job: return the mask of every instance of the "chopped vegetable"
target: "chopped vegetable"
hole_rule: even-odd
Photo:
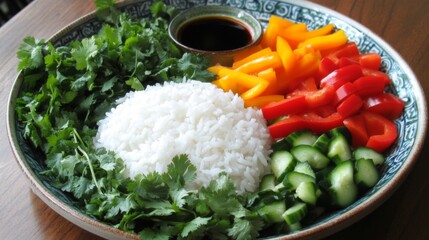
[[[266,88],[261,85],[258,86],[258,91],[252,90],[252,94],[244,94],[246,106],[261,106],[260,101],[249,101],[253,98],[274,95],[286,95],[288,91],[295,89],[301,81],[318,73],[320,62],[322,58],[321,51],[338,47],[346,43],[347,39],[346,35],[341,31],[331,32],[335,29],[333,24],[329,24],[318,29],[308,31],[306,24],[300,23],[294,23],[276,16],[272,16],[269,21],[269,25],[264,33],[260,46],[249,51],[248,57],[242,54],[236,58],[231,67],[227,77],[219,72],[219,68],[216,66],[208,69],[217,74],[218,79],[213,82],[225,91],[232,91],[242,96],[243,92],[250,89],[241,83],[236,87],[231,87],[236,85],[233,71],[244,73],[250,76],[257,76],[268,80],[268,84]],[[265,71],[272,71],[270,76],[265,75]],[[226,81],[232,81],[235,83],[226,83]]]
[[[391,120],[398,118],[401,114],[403,110],[404,106],[404,102],[397,97],[389,93],[380,93],[382,94],[374,95],[370,96],[364,100],[363,105],[365,110],[370,112],[377,113]]]
[[[264,177],[264,184],[261,184],[261,190],[256,199],[254,207],[260,215],[270,219],[270,223],[272,227],[282,224],[289,226],[301,226],[302,222],[314,221],[324,210],[343,208],[352,204],[359,196],[370,188],[377,184],[380,176],[377,166],[384,162],[384,156],[372,148],[366,147],[353,148],[350,144],[349,139],[350,134],[345,126],[341,126],[323,134],[317,135],[306,130],[295,131],[287,137],[277,141],[277,146],[273,153],[271,168],[274,174],[269,174]],[[312,145],[322,139],[327,148],[326,152],[321,152]],[[290,144],[278,144],[281,142],[287,142]]]

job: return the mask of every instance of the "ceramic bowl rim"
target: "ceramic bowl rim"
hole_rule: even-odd
[[[169,24],[168,29],[169,36],[177,46],[187,52],[201,53],[207,55],[231,55],[249,48],[253,47],[261,41],[263,32],[263,28],[259,21],[247,11],[238,8],[220,5],[207,5],[205,6],[198,6],[184,10],[172,18]],[[250,43],[242,47],[229,50],[215,51],[201,50],[190,47],[182,43],[178,38],[178,33],[181,27],[188,22],[202,17],[223,17],[230,18],[241,23],[251,30],[252,40]],[[252,24],[239,17],[244,14],[248,20],[253,22]],[[194,16],[194,12],[199,12]]]

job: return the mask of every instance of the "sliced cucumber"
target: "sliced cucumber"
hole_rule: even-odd
[[[271,191],[275,188],[276,184],[276,179],[274,175],[272,174],[268,174],[264,176],[263,176],[260,183],[259,191]]]
[[[286,204],[284,200],[280,200],[273,202],[264,206],[258,210],[258,214],[264,218],[267,222],[272,223],[278,223],[284,221],[283,214],[286,210]]]
[[[314,141],[313,147],[317,148],[320,152],[325,153],[327,153],[330,141],[330,136],[329,138],[328,134],[324,133],[325,134],[320,135],[315,142]]]
[[[292,225],[296,223],[301,221],[304,217],[307,212],[307,206],[306,204],[301,202],[297,202],[296,204],[289,208],[283,213],[283,217],[286,222],[288,225]]]
[[[322,169],[326,167],[329,163],[330,161],[328,157],[327,157],[316,148],[311,146],[305,145],[299,145],[291,149],[291,153],[298,161],[303,162],[308,162],[314,170],[315,169]]]
[[[333,205],[340,207],[345,207],[349,205],[355,201],[357,197],[358,193],[358,189],[354,181],[354,170],[352,161],[348,160],[350,161],[345,161],[336,166],[329,175],[330,187],[329,189],[332,200]]]
[[[314,171],[308,162],[297,162],[296,167],[295,165],[294,171],[297,172],[303,173],[311,176],[315,178],[316,178],[316,175]]]
[[[311,182],[315,183],[316,181],[317,180],[313,177],[303,173],[293,171],[293,172],[288,173],[283,180],[283,184],[286,188],[294,190],[303,182]]]
[[[280,150],[282,151],[277,151],[272,154],[271,161],[271,168],[274,175],[277,179],[281,179],[283,178],[285,174],[293,170],[296,164],[296,161],[291,153],[285,150]]]
[[[346,139],[342,134],[339,134],[333,138],[329,145],[327,156],[333,160],[336,164],[338,164],[344,161],[351,160],[352,156],[350,145]]]
[[[357,160],[363,158],[368,159],[372,159],[375,165],[379,165],[385,162],[385,157],[380,153],[371,148],[365,147],[357,147],[353,153],[353,157]]]
[[[317,201],[318,195],[318,190],[314,182],[301,182],[297,188],[296,189],[296,196],[304,202],[313,205],[315,205]]]
[[[272,145],[272,147],[271,145],[273,151],[286,150],[291,148],[290,143],[285,139],[287,138],[283,138],[283,139],[278,140],[274,143]]]
[[[290,144],[292,147],[300,145],[312,145],[316,142],[317,138],[317,136],[310,131],[308,130],[299,130],[301,131],[296,131],[287,136],[286,139]]]
[[[375,165],[372,159],[362,158],[356,160],[355,164],[355,168],[356,172],[354,176],[355,183],[360,187],[365,188],[369,188],[375,186],[379,179],[379,174]]]
[[[342,126],[335,128],[329,131],[328,134],[331,138],[334,138],[339,135],[343,135],[348,142],[351,143],[351,134],[345,126]]]
[[[302,227],[301,223],[299,222],[297,222],[293,224],[287,224],[287,230],[290,232],[296,231],[301,229]]]

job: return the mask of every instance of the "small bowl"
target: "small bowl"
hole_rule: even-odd
[[[225,6],[200,6],[198,7],[194,7],[181,12],[172,19],[169,25],[169,35],[179,48],[186,52],[197,53],[211,57],[212,64],[219,64],[227,66],[230,66],[235,55],[259,43],[262,37],[263,32],[263,28],[259,21],[249,13],[241,9]],[[201,47],[192,46],[184,41],[182,36],[186,28],[193,25],[204,24],[204,22],[209,25],[204,28],[200,26],[202,31],[208,28],[213,29],[213,31],[209,31],[210,37],[206,36],[205,40],[212,40],[214,44],[224,44],[228,42],[227,38],[231,36],[228,34],[214,34],[214,30],[224,23],[231,25],[230,27],[236,30],[238,28],[242,30],[241,35],[247,34],[248,39],[243,39],[242,44],[235,44],[235,46],[230,46],[216,49],[212,49]],[[203,33],[196,31],[192,33],[192,38],[201,37],[197,35]]]

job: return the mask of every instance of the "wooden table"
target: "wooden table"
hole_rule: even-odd
[[[98,239],[98,237],[72,224],[53,211],[31,192],[26,178],[19,168],[13,157],[7,138],[5,120],[8,96],[10,90],[17,73],[16,68],[18,61],[16,57],[17,48],[23,38],[28,35],[46,39],[75,19],[96,9],[92,0],[35,0],[16,16],[0,29],[0,111],[3,118],[0,125],[0,239]],[[413,69],[424,89],[425,94],[429,97],[429,30],[428,26],[429,18],[429,1],[425,0],[388,0],[384,1],[362,0],[349,0],[345,1],[329,0],[315,0],[315,2],[340,12],[356,20],[369,28],[388,42],[400,53]],[[357,223],[328,238],[330,239],[429,239],[429,179],[428,175],[429,163],[426,158],[429,154],[429,141],[427,137],[423,149],[415,166],[407,179],[388,201],[372,213]]]

